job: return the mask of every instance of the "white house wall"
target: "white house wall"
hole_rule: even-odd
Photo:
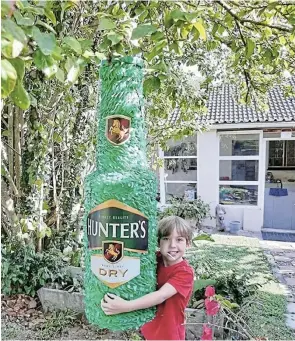
[[[210,131],[198,134],[198,175],[197,192],[201,199],[210,205],[211,211],[211,215],[215,217],[215,208],[217,204],[218,196],[218,138],[216,130],[210,130]],[[215,219],[208,219],[203,223],[208,226],[215,226],[216,224]]]

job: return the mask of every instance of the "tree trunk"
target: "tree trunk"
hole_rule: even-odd
[[[5,231],[8,235],[9,236],[12,234],[17,234],[18,218],[15,211],[14,203],[13,199],[9,196],[9,190],[7,185],[5,181],[2,178],[1,185],[1,205],[7,217],[8,222],[11,229],[9,231],[6,223],[6,227],[3,223],[2,225]]]
[[[8,170],[11,178],[14,182],[14,154],[13,150],[14,146],[14,141],[13,137],[14,129],[14,108],[10,103],[8,106],[8,130],[10,134],[9,133],[8,140],[8,144],[9,148],[7,149],[8,161]]]
[[[14,155],[15,165],[14,163],[15,177],[15,183],[18,190],[19,195],[21,195],[20,190],[21,190],[20,186],[21,174],[21,153],[20,134],[20,130],[21,132],[22,128],[20,125],[20,116],[23,114],[21,109],[17,108],[15,108],[14,113],[14,148],[15,150]]]
[[[38,232],[40,235],[43,229],[43,212],[42,214],[43,208],[43,204],[44,188],[44,184],[42,181],[41,188],[39,194],[39,215],[38,230]],[[39,235],[37,243],[37,250],[38,252],[42,252],[43,248],[43,238]]]

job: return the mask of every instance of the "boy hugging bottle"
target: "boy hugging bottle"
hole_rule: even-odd
[[[192,229],[184,219],[176,216],[171,216],[163,219],[159,222],[158,231],[158,241],[160,250],[157,254],[157,291],[152,292],[135,300],[127,301],[113,294],[107,294],[101,302],[101,306],[106,315],[118,314],[157,306],[157,312],[155,318],[151,321],[142,326],[141,331],[146,340],[185,340],[185,309],[190,299],[192,293],[194,280],[194,273],[193,269],[183,257],[187,248],[191,243],[193,233]]]

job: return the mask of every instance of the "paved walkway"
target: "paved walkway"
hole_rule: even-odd
[[[247,237],[251,237],[258,238],[261,246],[268,260],[272,267],[273,274],[279,281],[282,284],[288,303],[286,315],[286,323],[290,328],[295,329],[295,242],[283,242],[277,241],[263,240],[261,233],[255,233],[244,231],[240,231],[239,234]]]
[[[288,303],[287,307],[286,318],[286,324],[291,328],[295,330],[295,242],[283,242],[279,241],[263,240],[261,233],[256,233],[242,230],[238,232],[238,235],[248,237],[257,238],[268,260],[271,265],[274,276],[276,277],[281,284],[283,289]],[[209,230],[203,229],[207,232],[211,233],[226,234],[231,234],[227,232],[218,232],[214,229],[207,228]]]
[[[295,243],[291,242],[284,242],[264,240],[260,240],[260,244],[264,251],[273,270],[274,275],[280,282],[284,287],[288,303],[286,316],[287,318],[287,325],[293,329],[295,329]]]

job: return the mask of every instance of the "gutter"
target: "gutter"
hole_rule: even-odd
[[[259,122],[239,123],[231,123],[217,124],[213,124],[209,126],[209,130],[227,130],[246,129],[252,129],[250,130],[261,128],[294,128],[295,130],[295,121],[288,122],[284,121],[277,121],[273,122]]]

